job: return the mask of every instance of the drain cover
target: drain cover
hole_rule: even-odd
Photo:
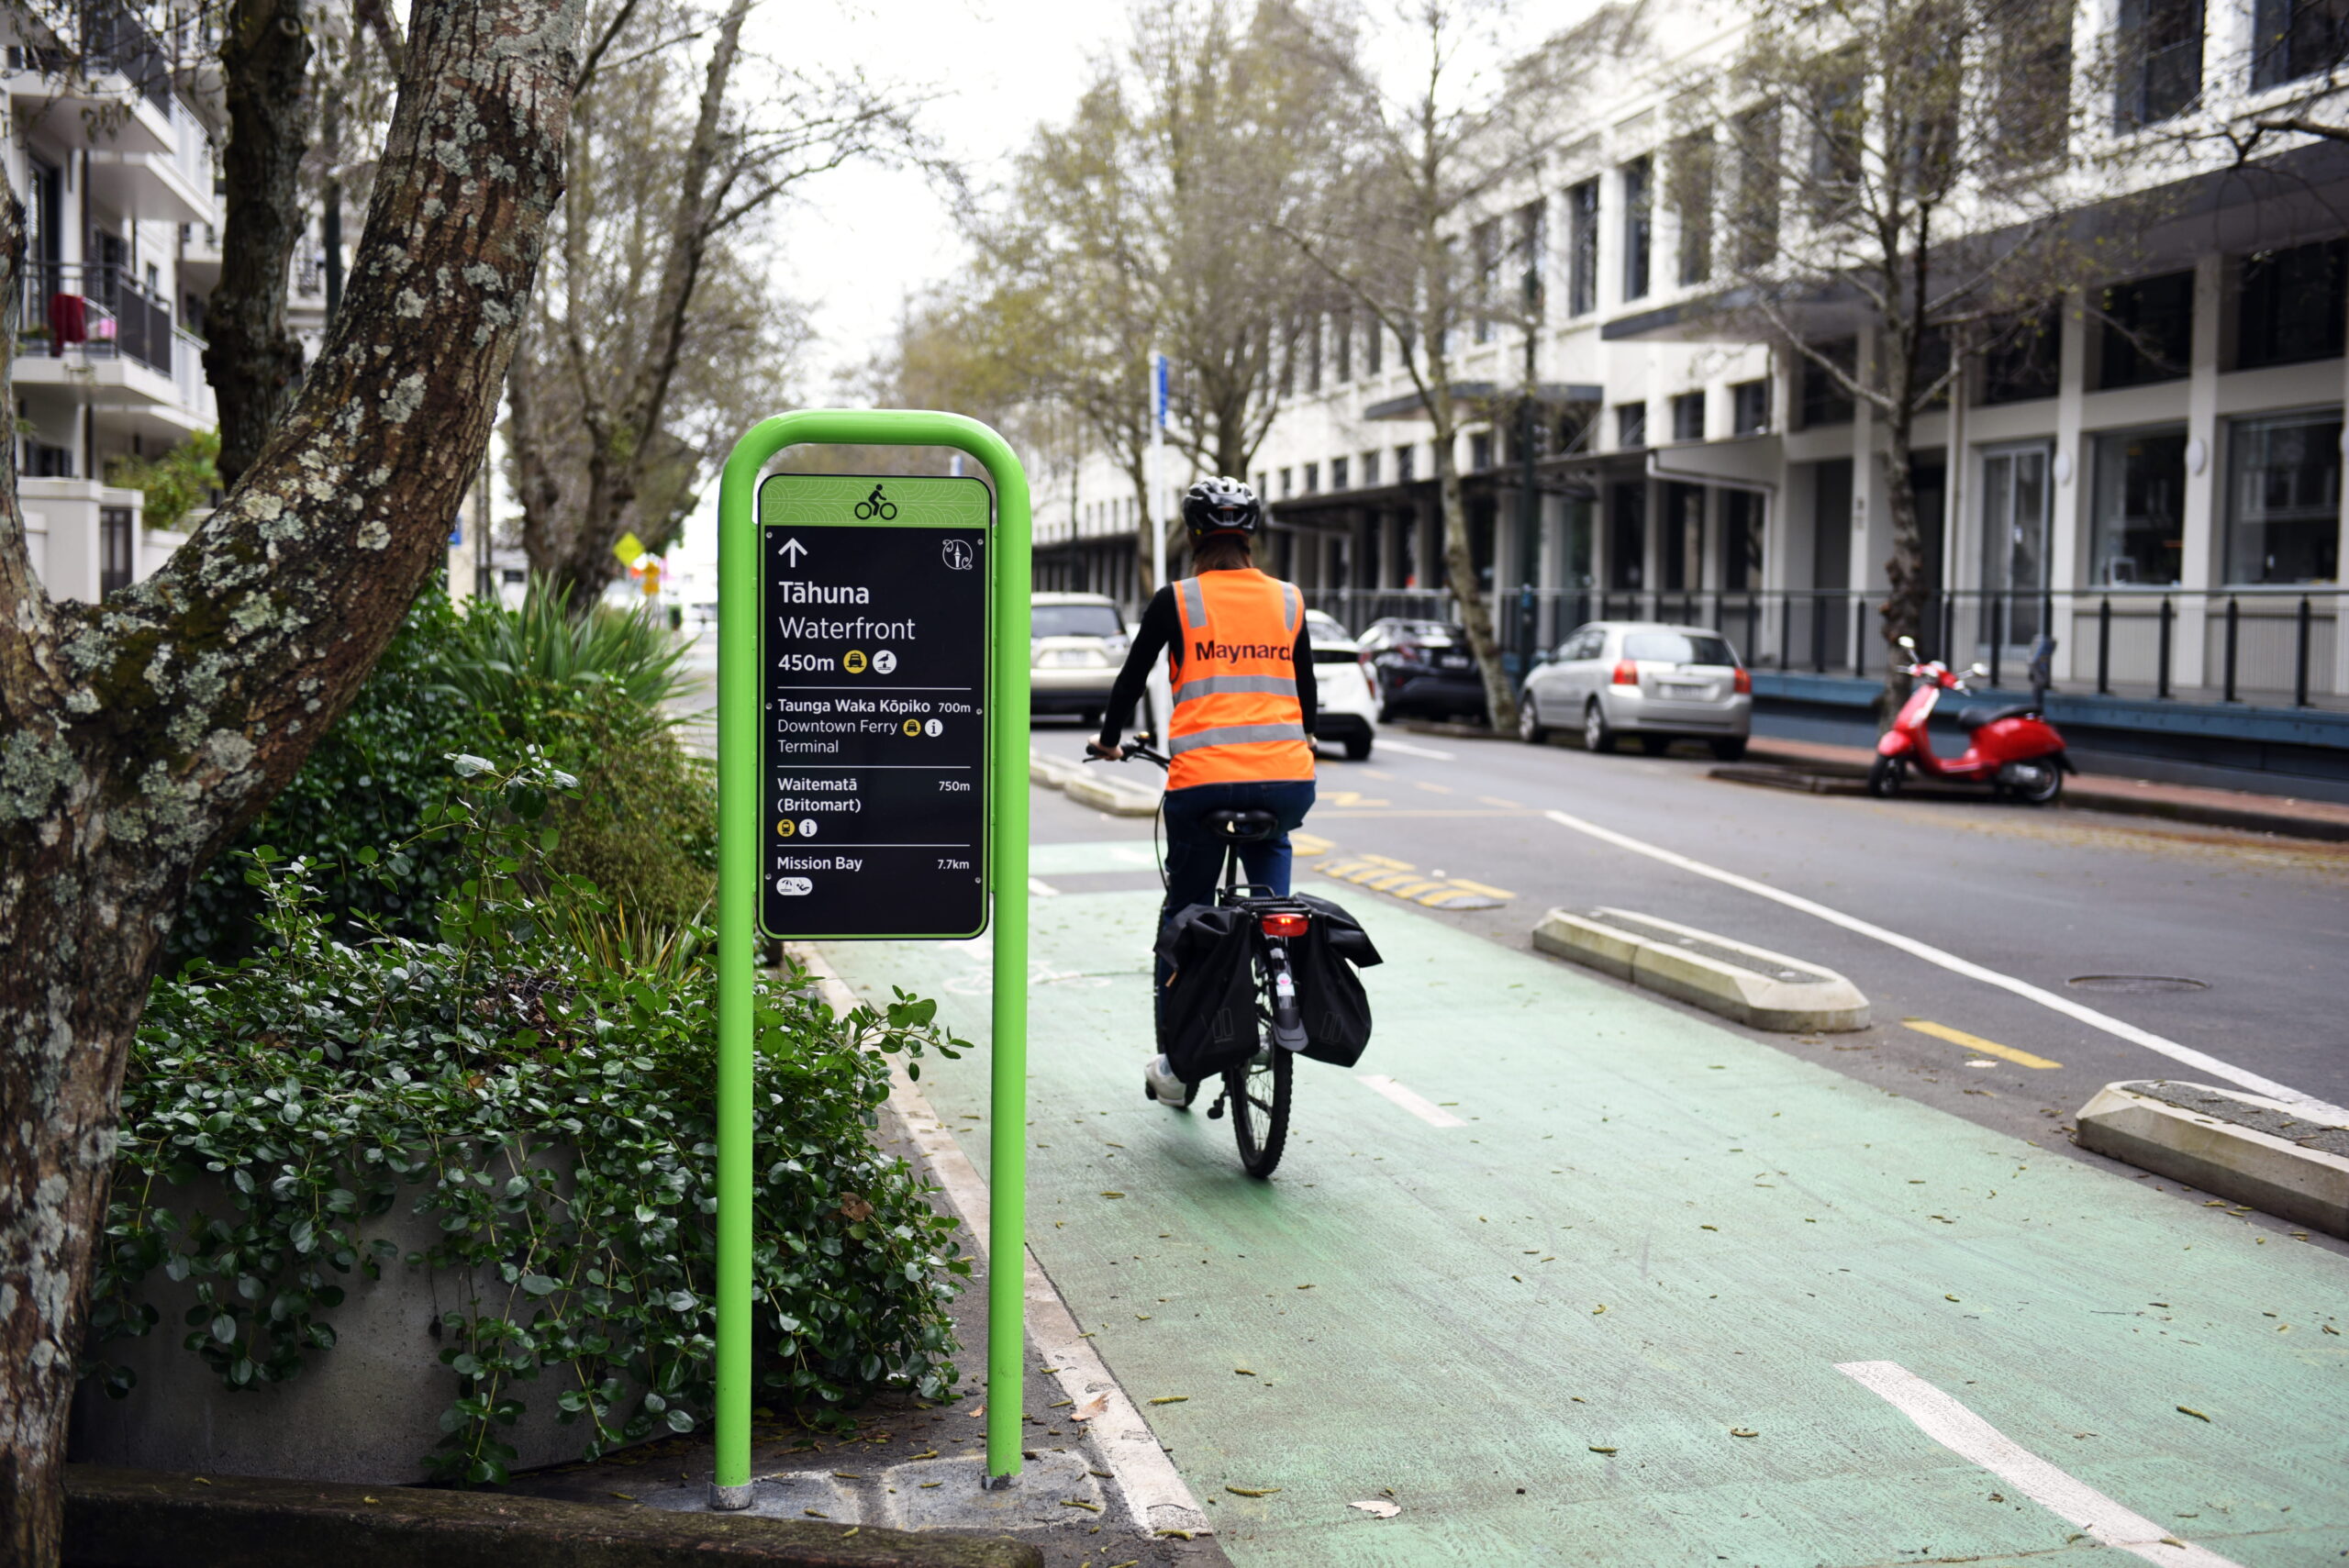
[[[2174,976],[2120,974],[2092,974],[2072,977],[2067,983],[2071,987],[2094,991],[2130,994],[2153,994],[2199,992],[2209,988],[2208,983],[2189,978]]]

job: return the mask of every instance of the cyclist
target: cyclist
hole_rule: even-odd
[[[1239,847],[1248,883],[1287,895],[1292,863],[1288,832],[1300,826],[1313,803],[1316,692],[1309,639],[1299,590],[1254,568],[1252,539],[1262,525],[1263,509],[1252,488],[1235,478],[1217,477],[1192,484],[1182,503],[1195,574],[1160,587],[1146,608],[1111,695],[1101,733],[1086,747],[1091,755],[1115,761],[1125,756],[1118,740],[1130,721],[1159,653],[1168,653],[1174,708],[1162,742],[1171,759],[1163,810],[1167,844],[1161,930],[1190,905],[1212,902],[1226,847],[1205,825],[1210,811],[1258,808],[1274,814],[1281,829],[1275,838]],[[1179,1106],[1189,1095],[1163,1053],[1145,1065],[1152,1097]],[[1163,1015],[1171,969],[1162,959],[1155,967],[1156,1006]]]

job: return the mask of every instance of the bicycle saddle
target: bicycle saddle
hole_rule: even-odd
[[[1212,832],[1230,842],[1254,842],[1271,839],[1279,832],[1278,819],[1272,812],[1257,809],[1237,810],[1227,809],[1209,812],[1205,820]]]

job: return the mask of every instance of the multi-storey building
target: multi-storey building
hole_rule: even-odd
[[[140,492],[107,484],[107,464],[124,456],[155,456],[217,421],[202,362],[201,311],[219,272],[213,122],[199,107],[199,94],[138,15],[119,0],[78,0],[78,4],[11,7],[0,28],[6,35],[6,180],[27,206],[27,251],[11,350],[19,489],[33,566],[53,595],[89,600],[153,572],[185,536],[146,528]]]
[[[2095,196],[2159,187],[2116,275],[2080,279],[2035,338],[1968,367],[1954,396],[1919,420],[1913,466],[1931,588],[1927,651],[1988,662],[2010,679],[2041,632],[2057,637],[2054,674],[2065,692],[2108,694],[2114,724],[2132,697],[2170,702],[2168,723],[2192,727],[2177,699],[2291,710],[2268,728],[2239,713],[2194,748],[2321,741],[2336,728],[2316,707],[2349,707],[2349,636],[2342,635],[2343,410],[2349,389],[2349,145],[2270,135],[2246,169],[2221,143],[2189,144],[2176,133],[2183,116],[2235,123],[2307,95],[2349,58],[2349,31],[2331,0],[2089,0],[2075,21],[2074,56],[2131,62],[2111,75],[2076,72],[2072,156]],[[1884,667],[1876,616],[1893,548],[1883,459],[1871,415],[1799,350],[1740,334],[1723,310],[1719,225],[1703,210],[1675,210],[1670,172],[1688,133],[1676,100],[1695,78],[1722,79],[1742,41],[1737,14],[1687,1],[1655,17],[1644,65],[1572,104],[1577,129],[1475,216],[1462,239],[1508,283],[1530,264],[1542,282],[1539,325],[1473,324],[1454,357],[1459,392],[1495,394],[1496,424],[1468,428],[1458,448],[1480,584],[1499,597],[1503,635],[1518,660],[1598,615],[1703,619],[1727,630],[1776,692],[1859,702]],[[1345,620],[1440,607],[1440,540],[1427,423],[1381,337],[1333,318],[1250,475],[1272,504],[1271,562]],[[1114,542],[1097,532],[1040,534],[1040,582],[1073,586]],[[1054,531],[1116,506],[1129,486],[1099,461],[1083,467]],[[1874,323],[1849,312],[1821,324],[1822,346],[1857,364],[1876,351]],[[1527,462],[1508,413],[1531,382],[1542,431]]]

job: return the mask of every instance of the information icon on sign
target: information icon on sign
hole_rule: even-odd
[[[924,727],[926,734],[931,737],[939,736],[942,731],[943,727],[941,720],[933,717],[925,722]]]
[[[941,555],[945,563],[951,570],[966,571],[972,568],[975,555],[967,540],[950,538],[941,542]]]
[[[812,819],[802,819],[798,825],[798,837],[807,838],[817,836],[818,831],[818,823]]]

